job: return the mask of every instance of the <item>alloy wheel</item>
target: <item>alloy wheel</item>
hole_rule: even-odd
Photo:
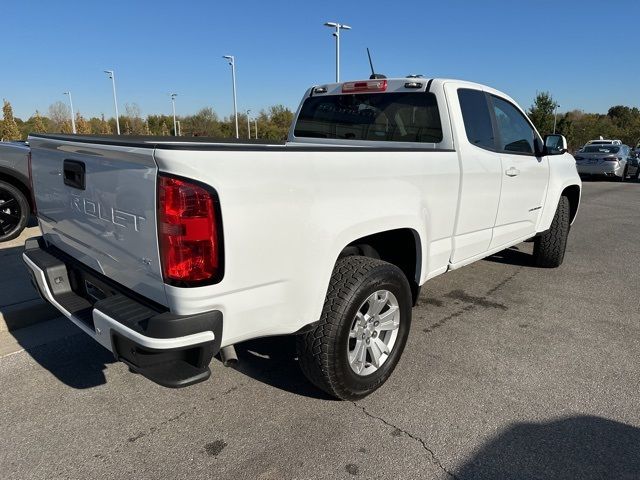
[[[21,217],[21,211],[20,206],[16,198],[10,193],[4,190],[0,190],[0,236],[10,235],[19,225]]]
[[[380,290],[371,294],[360,306],[351,326],[348,343],[348,358],[351,369],[359,376],[367,376],[378,370],[390,356],[396,342],[401,319],[398,301],[394,294],[387,290]]]

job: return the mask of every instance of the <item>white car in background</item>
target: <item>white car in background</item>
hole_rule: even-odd
[[[622,145],[622,141],[620,140],[610,140],[601,138],[596,140],[591,140],[586,143],[585,146],[592,145],[618,145],[618,146]]]
[[[602,176],[616,179],[622,182],[630,177],[638,179],[640,172],[637,159],[629,146],[615,143],[604,144],[598,143],[593,143],[587,145],[574,156],[578,173],[582,176]]]

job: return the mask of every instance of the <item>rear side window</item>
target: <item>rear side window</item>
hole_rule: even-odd
[[[533,154],[534,150],[534,138],[535,134],[533,129],[522,113],[512,104],[498,97],[492,96],[495,115],[499,136],[499,150],[506,152],[524,153]]]
[[[490,112],[485,93],[479,90],[467,89],[458,89],[458,96],[461,107],[467,138],[470,143],[479,147],[491,150],[495,150],[495,141]]]
[[[393,92],[387,93],[318,96],[306,99],[301,109],[294,131],[295,137],[307,137],[333,139],[399,142],[440,143],[444,137],[436,98],[432,93],[416,92]]]

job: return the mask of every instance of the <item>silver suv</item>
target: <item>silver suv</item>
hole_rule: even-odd
[[[620,181],[624,181],[630,176],[637,179],[640,173],[640,169],[638,165],[638,160],[632,153],[630,147],[626,145],[606,144],[588,144],[575,155],[576,162],[578,173],[582,176],[591,176],[593,175],[611,177]]]

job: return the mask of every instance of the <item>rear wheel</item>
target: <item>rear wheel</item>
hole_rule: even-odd
[[[28,221],[30,210],[28,202],[22,191],[10,184],[0,180],[0,242],[11,240],[19,236],[26,226]]]
[[[301,369],[312,383],[332,396],[347,400],[357,400],[373,392],[385,382],[396,366],[405,346],[410,327],[411,315],[411,293],[409,284],[403,272],[396,266],[376,259],[358,256],[352,256],[341,259],[336,263],[319,324],[311,331],[300,335],[297,340],[298,355]]]
[[[570,226],[570,206],[568,197],[562,196],[560,200],[550,228],[549,230],[537,237],[534,243],[534,261],[537,267],[554,268],[560,266],[564,258]]]

